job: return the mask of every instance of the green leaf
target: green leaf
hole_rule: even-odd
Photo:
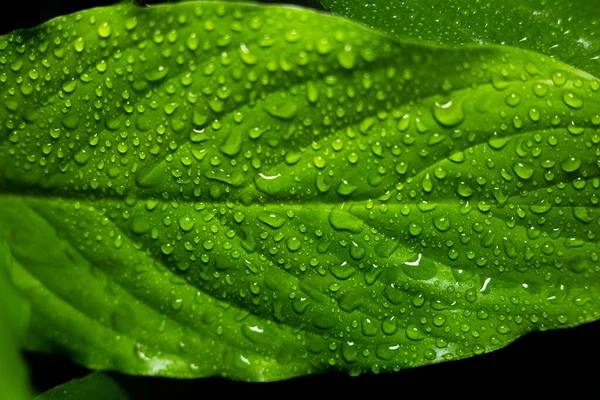
[[[19,350],[23,334],[26,330],[29,310],[22,296],[15,290],[10,273],[12,264],[8,245],[0,238],[0,366],[0,385],[3,397],[12,400],[30,399],[27,372]]]
[[[326,0],[321,0],[322,4],[335,13],[357,20],[401,37],[433,41],[438,43],[452,45],[469,43],[510,45],[551,55],[596,75],[600,75],[600,14],[595,0],[425,0]]]
[[[600,286],[597,239],[599,234],[599,82],[588,74],[546,56],[508,47],[468,47],[448,49],[395,39],[343,19],[301,9],[210,2],[139,8],[123,4],[62,17],[33,30],[16,32],[0,39],[0,121],[0,235],[8,242],[21,275],[20,285],[34,307],[28,348],[61,351],[87,366],[131,373],[177,377],[223,376],[243,380],[274,380],[331,370],[384,372],[470,356],[501,348],[527,332],[573,326],[599,318]]]
[[[111,376],[101,372],[94,372],[82,378],[74,379],[69,382],[58,386],[36,397],[35,400],[128,400],[130,397],[126,392]]]

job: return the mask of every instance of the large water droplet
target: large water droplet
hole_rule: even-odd
[[[364,224],[363,220],[355,216],[347,211],[342,206],[333,209],[329,215],[329,222],[333,228],[339,231],[348,231],[354,233],[360,233],[362,230]]]
[[[574,157],[569,157],[568,159],[561,163],[561,168],[566,172],[573,172],[579,169],[581,165],[581,161],[578,159]]]
[[[353,50],[351,45],[346,45],[337,55],[337,59],[339,63],[343,68],[348,69],[352,69],[356,64],[356,55]]]
[[[108,38],[111,34],[112,30],[110,25],[106,22],[104,22],[99,26],[97,30],[98,36],[100,36],[102,38]]]
[[[533,176],[534,170],[534,168],[529,164],[525,162],[517,162],[512,165],[512,168],[516,175],[522,179],[529,179]]]
[[[461,104],[454,101],[449,101],[445,103],[436,102],[433,107],[433,115],[437,122],[441,124],[442,126],[451,127],[455,126],[459,124],[463,121],[465,117]]]
[[[414,341],[420,341],[426,338],[427,336],[425,332],[418,326],[413,324],[411,324],[407,326],[406,331],[406,336],[410,339]]]
[[[281,102],[274,102],[267,105],[266,104],[264,108],[267,113],[274,117],[286,120],[289,120],[295,117],[298,107],[293,101],[285,100]]]
[[[258,59],[256,55],[250,52],[250,51],[246,45],[246,44],[242,43],[240,46],[239,50],[239,54],[240,58],[245,64],[249,65],[253,65],[257,63]]]
[[[195,222],[194,218],[186,215],[186,216],[181,217],[179,220],[179,225],[182,230],[186,232],[188,232],[194,229],[195,225],[196,222]]]
[[[563,100],[566,105],[570,107],[575,109],[579,109],[583,107],[583,99],[577,94],[569,90],[567,90],[563,92]]]
[[[275,213],[264,212],[260,212],[259,214],[258,212],[258,219],[262,222],[271,227],[277,229],[282,227],[285,223],[285,217]]]
[[[151,68],[145,71],[145,72],[144,76],[146,80],[150,82],[154,82],[158,81],[162,79],[167,75],[169,71],[168,67],[164,66],[160,66],[152,68]]]

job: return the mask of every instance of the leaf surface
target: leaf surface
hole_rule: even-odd
[[[110,375],[100,372],[94,372],[82,378],[77,378],[56,387],[36,397],[35,400],[127,400],[131,398]]]
[[[0,238],[0,367],[0,386],[2,390],[2,395],[11,400],[26,400],[30,398],[29,393],[27,372],[19,350],[24,332],[26,332],[28,315],[29,310],[25,301],[15,288],[12,281],[11,270],[11,261],[9,246]]]
[[[599,318],[598,220],[599,82],[586,73],[542,55],[507,47],[468,47],[447,49],[395,39],[345,20],[302,9],[237,4],[190,2],[143,8],[123,4],[62,17],[35,29],[0,37],[0,234],[9,244],[33,313],[28,348],[67,352],[76,361],[93,368],[114,369],[128,373],[181,377],[221,376],[247,380],[274,380],[332,370],[383,372],[471,356],[502,347],[527,332],[572,326]]]
[[[550,55],[596,75],[600,75],[600,13],[595,0],[424,0],[321,0],[322,4],[333,12],[362,22],[403,38],[412,38],[450,45],[475,43],[484,44],[501,44],[514,46]]]

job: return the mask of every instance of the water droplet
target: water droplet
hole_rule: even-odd
[[[578,206],[573,208],[573,216],[580,221],[586,224],[591,223],[593,220],[587,207],[584,207]]]
[[[583,107],[583,100],[580,96],[575,93],[571,91],[567,90],[568,91],[563,92],[563,100],[566,105],[570,107],[575,109],[579,109]]]
[[[351,45],[346,45],[337,55],[337,59],[339,63],[343,68],[348,69],[353,69],[356,64],[356,60],[357,58],[355,53],[353,50]]]
[[[286,244],[289,251],[293,252],[297,251],[301,248],[302,244],[301,240],[299,238],[295,237],[291,237],[287,239]]]
[[[62,86],[63,91],[64,91],[67,93],[72,93],[75,89],[77,85],[77,81],[75,79],[71,79],[71,80],[64,82]]]
[[[81,36],[74,41],[73,46],[76,52],[81,52],[84,50],[85,44],[84,40]]]
[[[278,229],[282,227],[285,223],[285,217],[275,213],[264,212],[260,212],[259,214],[258,212],[258,220],[269,226],[272,228]]]
[[[569,158],[561,163],[561,168],[566,172],[572,172],[576,171],[580,168],[581,164],[580,160],[574,157],[569,157]]]
[[[433,189],[433,183],[431,178],[430,177],[429,173],[427,173],[423,179],[421,183],[423,190],[428,193],[432,191]]]
[[[420,341],[426,338],[427,336],[425,332],[419,327],[417,325],[411,324],[407,326],[406,331],[406,336],[411,340],[416,341]]]
[[[309,101],[309,102],[314,103],[318,100],[319,94],[317,87],[313,81],[309,81],[307,84],[307,97]]]
[[[290,43],[294,43],[299,41],[302,37],[302,36],[301,32],[295,29],[291,29],[287,31],[286,31],[284,35],[284,40]]]
[[[437,327],[441,327],[442,326],[446,323],[447,319],[445,315],[441,314],[437,315],[436,315],[433,320],[433,324]]]
[[[247,47],[245,43],[240,44],[239,53],[240,58],[245,64],[249,65],[253,65],[257,63],[258,59],[256,55],[252,54],[248,48]]]
[[[534,213],[537,214],[543,214],[551,210],[552,206],[553,205],[544,199],[537,203],[530,206],[529,205],[529,210]]]
[[[557,86],[563,86],[566,82],[567,78],[565,73],[562,71],[554,71],[552,75],[552,79],[553,83]]]
[[[330,53],[333,49],[333,47],[328,37],[322,37],[318,42],[317,40],[316,46],[317,52],[322,55],[324,55]]]
[[[465,182],[460,182],[457,188],[457,193],[461,196],[467,198],[473,195],[473,189]]]
[[[151,230],[152,226],[149,220],[146,218],[139,216],[137,216],[131,219],[130,228],[134,233],[140,235],[148,232]]]
[[[505,99],[506,104],[512,107],[515,107],[519,105],[521,101],[521,97],[516,93],[510,93]]]
[[[339,231],[348,231],[352,233],[360,233],[362,230],[364,224],[363,220],[344,210],[343,206],[335,208],[330,212],[329,217],[329,222],[333,228]]]
[[[337,189],[337,193],[343,196],[348,196],[352,194],[357,188],[355,185],[351,184],[345,180],[342,180]]]
[[[97,34],[102,38],[108,38],[111,34],[112,30],[110,25],[106,22],[104,22],[99,26],[97,30]]]
[[[290,120],[295,117],[298,109],[297,105],[291,101],[281,101],[283,102],[272,103],[265,106],[264,108],[267,113],[274,117],[286,120]]]
[[[96,67],[97,71],[102,73],[106,71],[108,68],[108,62],[107,64],[106,60],[100,60],[96,65]]]
[[[243,142],[242,135],[240,129],[232,129],[229,133],[225,141],[219,149],[222,153],[231,157],[235,156],[241,151]]]
[[[533,108],[533,107],[529,109],[529,117],[533,122],[537,122],[540,121],[541,117],[540,111],[536,108]]]
[[[128,30],[133,30],[137,25],[137,21],[136,17],[130,17],[132,18],[128,18],[125,22],[125,28]]]
[[[413,261],[405,261],[402,265],[402,270],[406,275],[412,279],[417,280],[429,280],[437,275],[437,267],[434,261],[428,258],[423,256],[420,252]]]
[[[169,68],[164,66],[159,66],[157,67],[148,69],[145,73],[145,79],[150,82],[155,82],[160,80],[164,78],[168,73],[169,72]]]
[[[436,229],[437,229],[441,232],[444,232],[450,229],[451,225],[451,220],[447,217],[438,217],[440,218],[435,218],[433,219],[433,223]]]
[[[436,102],[433,108],[433,116],[442,126],[451,127],[455,126],[459,124],[463,121],[465,117],[461,104],[454,101],[449,101],[445,103]]]
[[[398,330],[397,321],[396,317],[392,316],[389,317],[384,319],[382,323],[382,331],[387,335],[394,335],[397,331]]]
[[[188,232],[194,229],[196,223],[193,217],[187,216],[188,215],[181,217],[179,220],[179,225],[182,230],[186,232]]]
[[[513,171],[517,174],[516,175],[522,179],[529,179],[533,176],[534,170],[534,168],[529,164],[525,162],[517,162],[512,165],[512,167]]]
[[[568,263],[567,266],[568,269],[576,273],[581,273],[586,271],[590,268],[591,264],[588,260],[581,257],[578,257]]]
[[[90,154],[84,149],[81,150],[75,154],[74,159],[79,165],[84,165],[88,162],[90,158]]]
[[[161,250],[164,255],[169,255],[173,253],[174,251],[174,246],[170,243],[165,243],[160,246]]]
[[[431,361],[435,360],[437,358],[437,354],[435,350],[431,349],[426,349],[423,353],[424,358]]]
[[[194,51],[198,48],[199,42],[196,33],[192,33],[186,40],[186,46],[189,50]]]
[[[342,344],[342,356],[346,362],[351,363],[353,363],[357,361],[358,357],[358,351],[357,347],[353,342],[345,341]]]
[[[418,236],[423,230],[422,226],[414,222],[409,225],[409,233],[413,236]]]

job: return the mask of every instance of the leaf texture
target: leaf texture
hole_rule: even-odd
[[[178,377],[220,376],[251,381],[275,380],[333,370],[357,374],[367,371],[383,372],[476,355],[499,348],[528,332],[572,326],[599,318],[598,220],[599,82],[593,76],[543,55],[507,47],[468,47],[448,49],[390,37],[345,20],[303,9],[206,2],[185,3],[142,8],[125,4],[81,12],[0,38],[0,237],[7,241],[33,312],[28,348],[66,352],[84,366],[130,373]]]
[[[101,372],[94,372],[84,377],[74,379],[37,396],[34,400],[127,400],[131,398],[124,389],[120,387],[119,383],[109,375]]]
[[[433,41],[440,44],[455,45],[475,43],[480,44],[500,44],[514,46],[550,55],[596,75],[600,75],[600,14],[595,0],[507,0],[503,1],[485,0],[362,0],[321,0],[322,4],[333,12],[359,21],[401,37]]]
[[[0,349],[0,384],[4,397],[13,400],[25,400],[30,398],[28,386],[28,375],[20,353],[20,347],[23,335],[27,328],[29,310],[25,301],[12,282],[12,262],[8,245],[0,239],[0,294]]]

